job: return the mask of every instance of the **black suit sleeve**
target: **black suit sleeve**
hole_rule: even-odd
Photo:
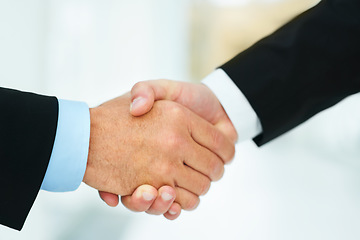
[[[259,146],[264,144],[300,124],[319,112],[337,103],[346,97],[360,91],[360,0],[324,0],[316,6],[297,17],[274,33],[260,41],[227,63],[222,67],[247,98],[260,119],[263,129],[263,133],[254,139]]]
[[[2,186],[1,190],[0,207],[0,223],[20,231],[40,189],[44,177],[51,154],[56,133],[58,114],[58,103],[56,97],[47,97],[8,89],[0,88],[0,181]]]

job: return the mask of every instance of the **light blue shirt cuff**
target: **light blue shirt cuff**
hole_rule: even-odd
[[[80,185],[83,179],[86,169],[89,146],[90,130],[90,115],[88,105],[82,102],[68,101],[59,99],[59,109],[58,124],[52,154],[49,163],[41,188],[43,190],[54,192],[63,192],[76,190]]]

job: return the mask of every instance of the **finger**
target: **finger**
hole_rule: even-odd
[[[175,188],[176,192],[176,196],[177,196],[175,200],[181,207],[182,209],[190,211],[196,209],[200,202],[200,200],[198,196],[191,192],[187,190],[180,187],[177,187]]]
[[[157,197],[151,206],[146,212],[149,214],[156,215],[160,215],[166,213],[170,208],[176,197],[176,194],[175,189],[169,186],[163,186],[165,187],[161,187],[158,191],[158,195]]]
[[[143,212],[148,210],[154,201],[158,194],[157,189],[149,185],[143,185],[139,187],[138,187],[131,196],[124,196],[120,199],[125,207],[132,211],[139,212]]]
[[[202,146],[196,144],[194,145],[195,151],[192,152],[191,156],[188,156],[184,161],[185,164],[195,170],[201,173],[211,179],[211,181],[215,181],[220,180],[224,173],[224,163],[221,158],[220,158],[215,154]]]
[[[181,212],[181,207],[178,203],[174,202],[171,206],[169,210],[169,211],[164,214],[164,217],[170,220],[174,220],[176,219],[180,216]]]
[[[238,136],[237,131],[236,131],[234,126],[231,121],[227,115],[223,115],[225,116],[219,119],[219,120],[214,126],[222,132],[223,132],[235,145],[238,140]]]
[[[134,116],[140,116],[150,111],[153,105],[155,100],[173,100],[174,96],[181,90],[176,86],[179,84],[173,81],[161,80],[154,80],[152,81],[148,81],[140,82],[134,85],[131,91],[131,98],[132,102],[130,112]]]
[[[177,186],[178,186],[191,192],[198,196],[205,195],[208,191],[210,187],[211,183],[210,179],[206,176],[199,172],[185,165],[183,170],[181,174],[182,175],[175,178],[175,179]]]
[[[211,124],[193,113],[188,111],[190,122],[189,126],[189,130],[194,141],[216,154],[226,163],[232,160],[234,156],[235,152],[235,147],[234,143],[219,130]]]
[[[99,191],[100,198],[105,202],[108,206],[115,207],[117,206],[119,202],[119,198],[118,195],[117,195],[110,193]]]

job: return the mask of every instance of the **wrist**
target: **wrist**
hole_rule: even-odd
[[[210,88],[220,102],[228,117],[230,119],[236,130],[240,135],[238,141],[250,140],[251,138],[255,137],[262,132],[262,129],[259,118],[245,96],[229,76],[222,69],[218,69],[201,81]]]
[[[94,175],[92,160],[94,155],[92,149],[93,149],[94,135],[96,134],[97,118],[98,120],[97,113],[97,112],[96,108],[89,108],[90,118],[90,134],[89,141],[88,156],[87,161],[83,182],[89,185],[91,185],[91,179],[93,179],[93,175]]]

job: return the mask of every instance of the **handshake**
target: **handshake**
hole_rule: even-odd
[[[89,152],[87,166],[83,182],[99,191],[101,198],[110,206],[117,206],[120,194],[123,205],[131,210],[140,212],[145,211],[150,214],[158,215],[163,214],[167,219],[174,220],[181,214],[181,209],[188,210],[195,209],[199,203],[199,196],[206,194],[210,187],[211,182],[219,180],[223,174],[225,164],[232,160],[235,152],[235,145],[237,134],[230,120],[213,92],[206,85],[162,80],[140,82],[134,86],[131,92],[103,104],[90,110],[91,127]]]

